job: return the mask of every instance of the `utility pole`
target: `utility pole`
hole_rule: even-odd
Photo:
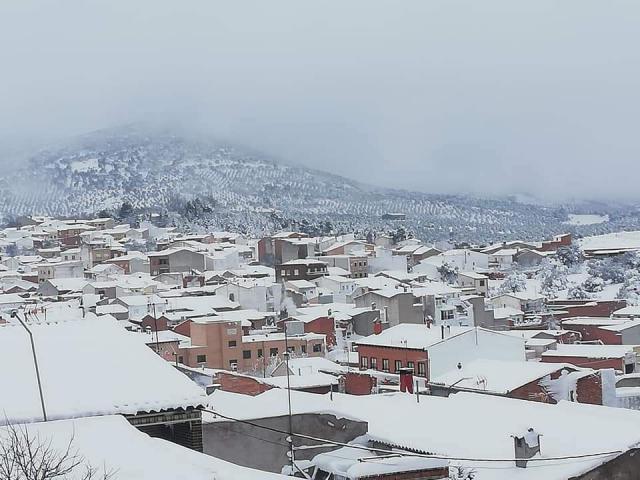
[[[158,331],[157,320],[155,302],[154,303],[152,297],[150,297],[149,300],[148,311],[151,311],[151,307],[150,309],[149,306],[152,307],[153,316],[155,329],[155,334],[156,352],[159,356],[160,354],[158,335]]]
[[[293,472],[295,468],[294,448],[292,432],[293,429],[292,424],[292,413],[291,396],[290,377],[289,362],[290,354],[288,346],[287,327],[287,322],[285,321],[283,322],[284,328],[285,350],[285,357],[287,380],[288,411],[288,431],[289,435],[287,439],[289,443],[291,471]]]
[[[16,318],[20,323],[22,327],[26,330],[29,336],[30,340],[31,346],[35,369],[38,387],[43,419],[46,423],[47,418],[43,394],[39,370],[36,352],[35,345],[32,333],[26,324],[18,315],[18,311],[12,311],[11,316],[12,318]]]

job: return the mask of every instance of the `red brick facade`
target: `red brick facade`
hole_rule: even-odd
[[[622,344],[622,336],[616,332],[599,328],[602,326],[594,325],[581,325],[571,324],[563,327],[564,329],[575,331],[581,334],[582,341],[588,341],[599,340],[606,345],[618,345]]]
[[[396,368],[401,368],[412,367],[417,376],[426,377],[428,374],[428,353],[422,350],[364,345],[359,345],[358,350],[361,368],[367,368],[392,373],[398,373]],[[375,358],[375,362],[371,361]]]
[[[344,377],[344,389],[345,393],[353,395],[370,395],[377,384],[377,379],[369,375],[355,372],[348,372]]]
[[[220,385],[221,390],[236,393],[253,396],[256,396],[275,387],[263,383],[252,377],[228,373],[223,372],[219,372],[217,376],[217,380]]]
[[[557,300],[548,302],[552,306],[560,307],[565,313],[561,313],[554,315],[555,318],[561,320],[572,317],[608,317],[614,312],[627,306],[626,300],[597,300],[585,301]]]
[[[568,363],[580,367],[599,369],[613,368],[613,369],[625,371],[625,362],[623,357],[619,358],[606,358],[600,359],[584,357],[559,356],[545,355],[541,358],[541,362],[552,363]]]

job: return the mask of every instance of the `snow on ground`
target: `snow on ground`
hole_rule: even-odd
[[[609,215],[587,214],[568,214],[569,220],[564,223],[577,226],[592,225],[604,223],[609,221]]]

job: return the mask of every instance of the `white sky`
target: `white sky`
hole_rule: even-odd
[[[159,120],[195,125],[216,136],[230,139],[292,162],[312,166],[377,184],[436,192],[497,194],[519,192],[549,197],[636,198],[640,170],[637,119],[640,103],[640,4],[635,0],[537,0],[533,1],[495,0],[361,0],[316,2],[265,0],[4,0],[0,4],[0,150],[136,121]]]

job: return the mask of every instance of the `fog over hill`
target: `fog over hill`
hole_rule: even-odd
[[[629,208],[602,204],[559,206],[537,204],[521,198],[478,198],[473,196],[432,194],[376,187],[322,171],[283,163],[240,147],[166,130],[130,126],[91,133],[41,151],[31,157],[14,171],[9,171],[0,181],[0,211],[5,218],[35,213],[64,216],[94,215],[103,210],[117,211],[125,201],[141,216],[153,213],[162,214],[162,221],[180,226],[233,229],[256,234],[287,228],[301,228],[316,232],[386,230],[402,227],[425,240],[449,239],[482,242],[521,237],[541,239],[566,230],[584,234],[638,226],[638,214]],[[609,214],[608,221],[569,220],[568,213]],[[407,218],[401,221],[382,220],[384,213],[403,213]]]

